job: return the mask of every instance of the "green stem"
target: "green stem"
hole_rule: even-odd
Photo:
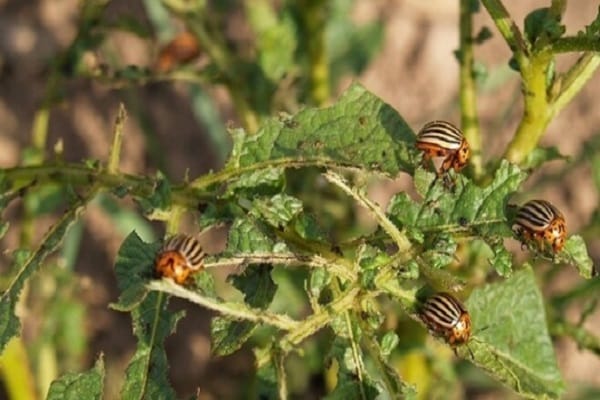
[[[87,187],[96,184],[108,191],[119,188],[126,188],[131,194],[141,197],[146,197],[152,195],[155,183],[152,178],[138,176],[121,173],[115,174],[77,164],[48,164],[39,166],[17,167],[2,170],[5,179],[12,184],[10,190],[16,190],[34,185],[53,183],[60,184],[68,184],[76,186]],[[201,192],[186,185],[172,187],[172,199],[175,204],[194,208],[198,201],[214,199],[214,194],[210,192]]]
[[[311,255],[300,255],[293,253],[251,253],[247,254],[241,253],[231,257],[219,259],[212,262],[205,263],[205,268],[218,268],[231,265],[261,264],[265,263],[292,266],[306,266],[316,268],[322,268],[343,279],[349,281],[355,281],[357,278],[357,274],[352,268],[352,264],[344,259],[335,255],[335,253],[321,245],[314,243],[307,243],[299,238],[291,238],[290,235],[281,235],[291,243],[300,245],[304,244],[303,248],[308,250]]]
[[[166,293],[184,299],[208,309],[218,312],[226,316],[236,319],[240,319],[270,325],[286,331],[292,331],[303,324],[284,315],[280,315],[257,309],[253,309],[242,303],[226,302],[220,301],[216,299],[204,296],[196,292],[187,289],[167,279],[159,281],[152,281],[147,284],[148,289]]]
[[[371,201],[366,195],[359,190],[350,186],[343,177],[331,171],[328,171],[322,174],[326,179],[337,186],[357,201],[362,206],[368,210],[382,228],[392,239],[398,247],[398,253],[404,254],[410,252],[412,246],[406,235],[397,228],[387,217],[380,207],[380,206]]]
[[[119,168],[120,157],[124,124],[127,116],[125,108],[123,104],[124,103],[120,103],[118,112],[116,120],[114,125],[113,132],[113,141],[110,149],[109,158],[107,169],[108,173],[112,173],[113,174],[118,172]]]
[[[299,2],[301,15],[306,32],[304,38],[307,42],[307,47],[309,62],[310,96],[315,105],[320,106],[326,103],[330,98],[329,60],[325,46],[325,28],[327,20],[327,10],[328,2],[323,0],[304,0]]]
[[[561,87],[560,91],[553,102],[553,109],[555,114],[564,108],[592,77],[600,65],[600,54],[596,53],[586,53],[564,74],[561,80]]]
[[[566,36],[553,40],[550,46],[550,50],[554,53],[579,52],[600,52],[600,41],[598,37],[580,36]]]
[[[521,65],[521,72],[523,84],[525,107],[524,114],[518,127],[515,135],[505,151],[504,158],[508,159],[511,163],[519,164],[534,150],[544,133],[547,126],[555,114],[553,109],[549,106],[547,94],[546,73],[548,66],[552,59],[552,55],[548,50],[543,50],[534,54],[527,64]]]
[[[514,54],[517,62],[521,65],[526,59],[528,52],[528,45],[521,32],[500,0],[480,0],[492,18],[496,26]]]
[[[483,173],[481,146],[481,135],[480,135],[476,104],[476,91],[473,67],[474,60],[473,47],[473,30],[471,6],[472,0],[460,0],[460,53],[460,92],[461,114],[461,125],[464,136],[470,146],[471,150],[470,164],[472,168],[475,179],[478,179]]]
[[[313,334],[328,324],[331,320],[347,310],[351,307],[360,291],[359,288],[351,288],[344,293],[331,303],[323,307],[321,312],[313,314],[305,319],[295,328],[286,334],[280,341],[282,350],[287,353],[293,349],[305,339]]]

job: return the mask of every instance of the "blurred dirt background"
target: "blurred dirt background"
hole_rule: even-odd
[[[112,126],[120,100],[125,103],[129,111],[121,166],[125,172],[154,174],[158,167],[148,153],[145,129],[151,127],[165,160],[165,171],[174,181],[182,180],[187,169],[191,178],[220,166],[203,123],[194,117],[185,85],[154,84],[139,88],[114,89],[84,80],[74,80],[66,88],[66,101],[53,109],[50,120],[48,151],[62,138],[66,160],[78,161],[84,158],[106,159]],[[441,0],[356,0],[353,18],[360,24],[379,18],[385,27],[384,42],[380,53],[360,77],[345,79],[335,92],[340,93],[354,78],[395,108],[416,131],[427,120],[441,118],[459,123],[458,94],[458,66],[453,54],[458,45],[458,2]],[[44,94],[50,59],[70,44],[75,34],[79,0],[14,1],[0,0],[0,167],[10,167],[19,163],[20,151],[30,144],[33,117]],[[129,317],[106,307],[118,297],[112,265],[122,237],[105,215],[92,207],[86,215],[85,236],[75,269],[81,277],[81,292],[87,306],[87,325],[91,346],[87,361],[89,366],[101,350],[105,353],[110,381],[116,382],[135,348]],[[180,322],[177,333],[167,341],[171,380],[179,396],[192,395],[200,386],[204,398],[231,398],[236,388],[251,375],[253,357],[248,351],[241,351],[230,357],[215,359],[210,358],[209,315],[188,308],[188,316]],[[478,108],[483,131],[483,155],[486,160],[500,155],[515,129],[522,110],[518,75],[508,69],[509,49],[497,33],[485,10],[476,15],[475,33],[486,24],[495,36],[476,50],[476,58],[488,68],[490,79],[482,88]],[[596,75],[571,104],[550,125],[542,144],[557,146],[564,155],[576,155],[586,140],[599,133],[600,113],[594,111],[600,90],[600,73]],[[575,232],[588,221],[598,202],[589,165],[574,170],[557,186],[534,186],[539,176],[562,168],[561,162],[553,162],[530,180],[531,196],[544,197],[555,203],[566,215],[570,231]],[[567,381],[600,384],[600,359],[587,352],[578,350],[572,342],[558,341],[559,364]],[[125,64],[150,65],[157,50],[155,45],[125,33],[114,34],[112,43]],[[569,3],[564,22],[572,34],[584,27],[598,11],[598,1],[579,1]],[[210,91],[216,100],[222,120],[234,126],[238,125],[230,100],[222,89],[217,87]],[[521,23],[531,9],[549,5],[548,1],[525,0],[505,3],[514,18]],[[407,188],[411,181],[401,178],[373,189],[372,195],[384,204],[393,193]],[[111,2],[110,13],[133,12],[144,22],[144,7],[138,0]],[[565,269],[553,281],[549,290],[564,290],[579,280],[573,271]],[[223,233],[204,236],[208,252],[216,252],[222,245]],[[587,327],[599,334],[600,315],[597,311],[588,321]],[[600,254],[600,242],[588,242],[595,260]],[[187,308],[180,302],[173,302],[174,309]],[[476,398],[501,398],[490,393]],[[574,58],[565,56],[558,68]]]

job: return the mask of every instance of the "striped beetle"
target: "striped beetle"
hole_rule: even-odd
[[[169,278],[180,284],[184,284],[192,273],[199,271],[204,266],[203,261],[206,254],[203,250],[199,242],[194,237],[183,234],[178,234],[167,239],[161,248],[155,260],[155,275],[160,278],[165,277]]]
[[[512,229],[524,247],[533,241],[541,251],[544,251],[545,245],[550,245],[554,253],[560,252],[564,245],[567,233],[566,222],[562,214],[557,208],[547,201],[543,200],[531,200],[523,205],[518,211]]]
[[[468,343],[471,336],[471,319],[469,314],[465,307],[460,301],[450,294],[445,292],[441,292],[433,295],[426,300],[419,309],[419,317],[424,322],[431,334],[435,336],[443,337],[456,354],[456,347]],[[474,359],[470,349],[469,351]]]
[[[437,157],[445,157],[437,174],[442,174],[452,168],[457,172],[464,168],[470,155],[470,147],[459,128],[446,121],[437,120],[426,123],[417,135],[416,148],[424,152],[423,162],[426,162],[432,158]]]

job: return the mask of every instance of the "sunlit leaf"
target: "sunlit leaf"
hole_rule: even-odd
[[[564,390],[564,384],[557,364],[553,346],[547,329],[543,299],[537,285],[535,276],[529,265],[504,281],[475,289],[466,303],[473,320],[474,330],[474,338],[468,343],[475,356],[474,363],[483,369],[497,380],[504,383],[523,396],[531,398],[540,398],[544,396],[557,399]],[[465,358],[469,358],[469,351],[464,346],[458,350]]]

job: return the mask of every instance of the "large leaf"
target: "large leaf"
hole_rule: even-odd
[[[38,248],[19,264],[17,266],[18,271],[16,276],[2,295],[0,299],[0,352],[13,336],[17,335],[20,328],[20,323],[15,314],[15,307],[18,300],[25,281],[37,270],[46,257],[57,249],[71,225],[76,221],[78,217],[83,211],[86,205],[96,194],[96,190],[94,188],[87,197],[81,200],[78,204],[73,206],[62,216],[60,220],[53,225],[43,238]]]
[[[228,164],[229,168],[259,169],[277,166],[308,166],[312,165],[350,167],[380,171],[394,176],[401,171],[412,171],[416,153],[414,149],[415,137],[411,129],[395,110],[359,85],[354,83],[332,107],[321,109],[306,109],[291,117],[283,119],[270,119],[265,122],[256,134],[245,138],[245,142],[236,159],[230,159]]]
[[[99,400],[103,398],[103,382],[105,374],[103,357],[101,355],[96,362],[94,367],[90,371],[82,373],[68,373],[56,380],[52,382],[47,395],[47,400]]]
[[[137,339],[136,351],[127,368],[125,382],[121,392],[122,398],[132,399],[153,398],[170,399],[175,397],[174,391],[170,386],[165,373],[168,367],[164,346],[164,339],[174,331],[177,321],[183,316],[183,312],[175,313],[167,310],[168,297],[164,294],[156,292],[149,293],[144,286],[145,282],[152,278],[154,257],[161,243],[144,243],[136,233],[132,232],[125,240],[118,252],[115,267],[118,284],[121,294],[118,304],[112,306],[117,309],[131,311],[134,333]]]
[[[543,299],[537,286],[534,274],[531,267],[527,266],[507,280],[475,290],[466,303],[473,320],[474,338],[468,343],[475,356],[474,363],[479,366],[496,379],[510,387],[524,397],[533,398],[549,397],[558,398],[565,388],[557,364],[552,344],[546,324]],[[459,350],[463,356],[468,357],[469,351],[464,347]]]

